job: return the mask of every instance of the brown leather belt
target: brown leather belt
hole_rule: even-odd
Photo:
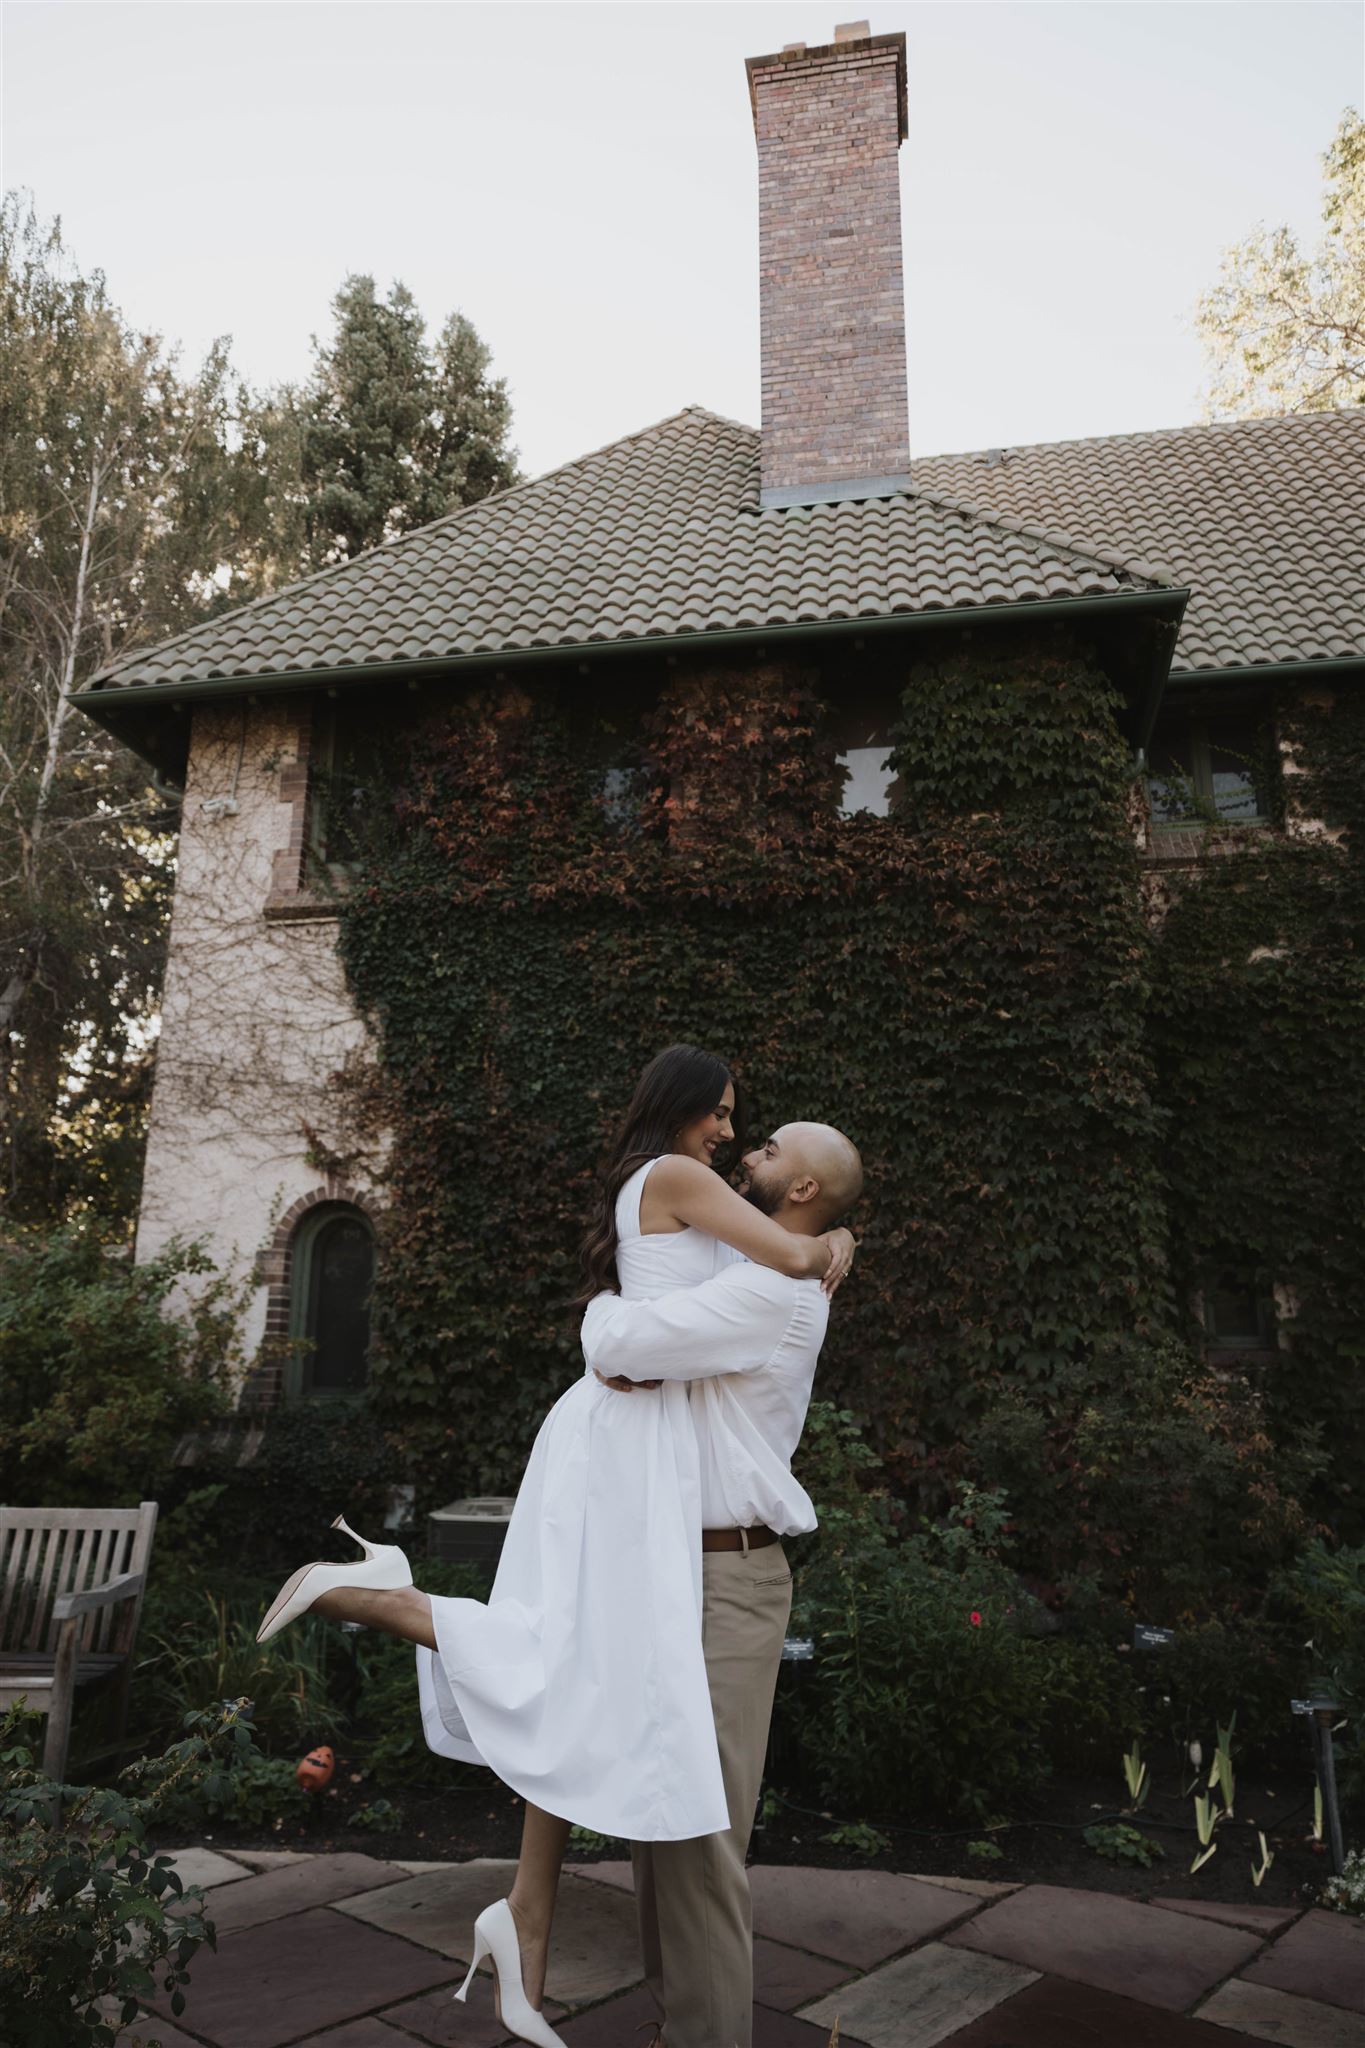
[[[743,1530],[737,1527],[727,1528],[702,1529],[702,1551],[740,1551],[768,1546],[778,1541],[777,1533],[765,1525],[757,1525]]]

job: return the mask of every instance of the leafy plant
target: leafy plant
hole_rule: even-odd
[[[97,2010],[100,2000],[116,2000],[122,2024],[130,2023],[161,1981],[177,2017],[183,2011],[190,1964],[200,1945],[215,1945],[198,1887],[185,1888],[166,1857],[150,1854],[147,1832],[251,1752],[250,1733],[235,1702],[216,1714],[191,1715],[184,1738],[159,1758],[144,1759],[124,1772],[113,1788],[56,1786],[35,1767],[22,1715],[13,1710],[0,1724],[0,1913],[6,1932],[0,1955],[0,1997],[6,2048],[72,2048],[73,2041],[112,2045],[120,2029]]]
[[[48,1233],[11,1228],[0,1234],[0,1494],[10,1502],[136,1503],[168,1468],[181,1435],[222,1415],[241,1366],[239,1336],[243,1289],[216,1271],[202,1247],[177,1241],[139,1265],[103,1243],[93,1229],[71,1226]],[[197,1283],[187,1304],[179,1291],[187,1278]]]
[[[1259,1843],[1261,1859],[1259,1865],[1253,1864],[1251,1870],[1253,1885],[1259,1888],[1275,1859],[1267,1844],[1264,1833],[1258,1830],[1257,1838]]]
[[[825,1844],[870,1857],[887,1854],[892,1846],[891,1836],[865,1822],[841,1823],[820,1838]]]
[[[624,1847],[616,1838],[609,1837],[587,1828],[575,1825],[570,1829],[569,1846],[579,1854],[598,1855]]]
[[[839,1509],[823,1524],[819,1542],[802,1566],[794,1600],[794,1626],[813,1638],[815,1655],[799,1696],[787,1710],[803,1765],[830,1805],[885,1815],[931,1811],[979,1818],[1037,1788],[1050,1772],[1044,1731],[1052,1713],[1054,1664],[1049,1645],[1026,1626],[1037,1605],[1002,1559],[1009,1519],[1001,1496],[963,1486],[945,1518],[896,1540],[879,1520],[875,1497],[864,1510]]]
[[[139,1661],[138,1676],[154,1724],[159,1728],[180,1725],[187,1712],[212,1710],[223,1699],[245,1697],[257,1739],[274,1748],[324,1739],[336,1731],[340,1717],[328,1698],[327,1669],[332,1632],[321,1618],[304,1618],[287,1632],[262,1645],[254,1640],[264,1600],[243,1615],[231,1613],[227,1600],[205,1592],[193,1612],[148,1644],[150,1654]]]
[[[1315,1536],[1292,1565],[1276,1576],[1271,1595],[1272,1607],[1291,1625],[1296,1639],[1306,1642],[1310,1666],[1305,1685],[1327,1692],[1340,1705],[1347,1727],[1335,1732],[1338,1778],[1345,1801],[1365,1802],[1365,1545],[1333,1545]]]
[[[987,1838],[977,1838],[968,1842],[966,1852],[971,1859],[978,1861],[994,1861],[1003,1860],[1003,1851],[995,1842]]]
[[[277,1832],[286,1821],[301,1819],[312,1807],[313,1796],[297,1782],[295,1760],[287,1757],[269,1757],[253,1751],[230,1769],[213,1775],[199,1791],[185,1795],[167,1815],[188,1827],[201,1826],[206,1821],[223,1821],[264,1828]]]
[[[1100,1823],[1085,1828],[1082,1838],[1088,1847],[1107,1860],[1119,1863],[1129,1863],[1147,1867],[1165,1855],[1164,1848],[1135,1828],[1123,1823]]]
[[[385,1798],[380,1798],[357,1809],[348,1819],[346,1826],[376,1832],[394,1832],[403,1825],[403,1810]]]
[[[1215,1829],[1224,1816],[1223,1811],[1209,1795],[1196,1795],[1194,1802],[1196,1830],[1200,1847],[1190,1865],[1190,1875],[1196,1873],[1216,1852]]]
[[[1328,1880],[1321,1893],[1321,1904],[1333,1910],[1365,1916],[1365,1851],[1353,1850],[1344,1855],[1342,1872]]]

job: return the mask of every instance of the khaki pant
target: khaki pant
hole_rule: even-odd
[[[702,1556],[704,1652],[730,1823],[728,1832],[681,1841],[632,1844],[632,1857],[642,1953],[647,1980],[665,2016],[667,2048],[751,2048],[753,1963],[751,1903],[745,1860],[762,1776],[774,1693],[792,1597],[790,1570],[780,1543],[747,1552],[707,1552]]]

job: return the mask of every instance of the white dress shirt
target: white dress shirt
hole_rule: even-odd
[[[581,1333],[586,1365],[604,1376],[687,1381],[700,1458],[702,1523],[705,1528],[766,1525],[782,1536],[812,1531],[818,1522],[809,1497],[791,1474],[790,1461],[802,1433],[828,1317],[828,1299],[815,1279],[797,1280],[741,1259],[702,1284],[641,1301],[604,1292],[589,1303]],[[645,1391],[616,1395],[623,1400],[651,1399]]]

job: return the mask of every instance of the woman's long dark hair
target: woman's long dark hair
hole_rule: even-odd
[[[728,1083],[735,1088],[735,1107],[731,1117],[736,1140],[716,1156],[717,1171],[727,1172],[746,1143],[742,1094],[728,1066],[715,1056],[689,1045],[674,1045],[655,1055],[642,1072],[620,1130],[603,1164],[599,1208],[582,1244],[583,1292],[575,1306],[581,1307],[603,1290],[618,1291],[616,1206],[621,1187],[643,1163],[673,1150],[680,1128],[718,1106]]]

